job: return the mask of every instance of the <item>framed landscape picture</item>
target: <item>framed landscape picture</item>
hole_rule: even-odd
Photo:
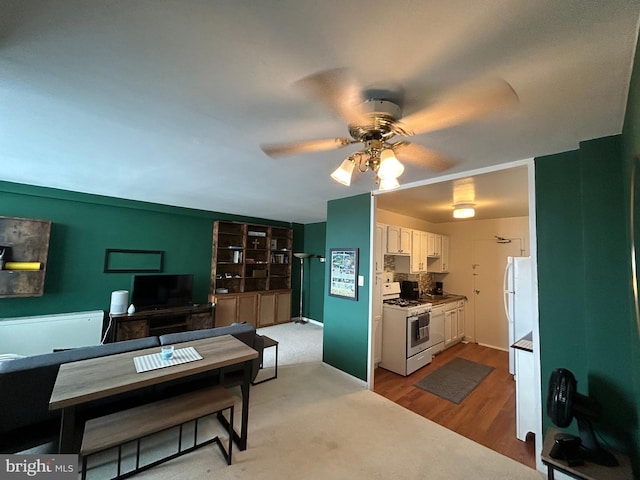
[[[357,296],[358,248],[341,248],[339,249],[330,249],[329,295],[357,301]]]

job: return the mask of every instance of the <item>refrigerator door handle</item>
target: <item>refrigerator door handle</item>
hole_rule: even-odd
[[[503,284],[504,288],[503,298],[505,314],[507,318],[510,323],[512,322],[509,312],[508,301],[508,297],[510,293],[512,293],[509,289],[508,281],[509,273],[513,267],[513,263],[509,262],[505,268]]]

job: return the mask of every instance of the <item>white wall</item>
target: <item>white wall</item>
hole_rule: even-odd
[[[440,233],[436,228],[436,224],[427,221],[404,215],[380,209],[376,209],[376,222],[390,225],[409,228],[417,230]]]
[[[518,238],[522,239],[522,256],[529,256],[529,216],[487,220],[465,220],[457,222],[434,224],[433,232],[449,235],[450,239],[450,273],[437,276],[445,282],[446,291],[464,295],[469,299],[473,299],[472,256],[472,248],[474,240],[493,239],[496,235],[501,237],[514,239]]]

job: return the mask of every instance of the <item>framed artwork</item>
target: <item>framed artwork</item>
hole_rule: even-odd
[[[347,299],[357,301],[358,286],[357,282],[358,274],[358,248],[340,248],[338,249],[330,249],[329,295]]]
[[[114,249],[106,249],[105,254],[104,269],[104,273],[136,273],[134,272],[158,273],[163,271],[164,251],[148,250]]]

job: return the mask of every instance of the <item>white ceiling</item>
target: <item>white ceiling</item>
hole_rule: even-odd
[[[621,133],[640,12],[640,2],[625,0],[563,0],[555,3],[526,0],[397,0],[393,2],[377,0],[163,0],[110,1],[104,0],[0,0],[0,180],[302,223],[324,221],[327,201],[373,190],[372,172],[358,174],[350,188],[337,184],[328,176],[350,152],[346,149],[271,159],[261,151],[260,144],[348,136],[344,122],[291,86],[297,80],[316,71],[347,66],[363,86],[402,89],[405,93],[405,115],[427,105],[434,94],[462,81],[489,76],[504,77],[521,98],[517,108],[470,123],[413,137],[413,141],[460,160],[446,175],[576,148],[581,140]],[[400,182],[414,182],[437,176],[423,168],[408,164]]]
[[[469,176],[464,176],[458,179],[391,191],[378,194],[376,204],[377,208],[435,223],[457,222],[466,220],[453,219],[453,204],[458,203],[474,203],[475,215],[471,220],[479,220],[525,216],[529,216],[528,166],[517,166],[517,167]]]

